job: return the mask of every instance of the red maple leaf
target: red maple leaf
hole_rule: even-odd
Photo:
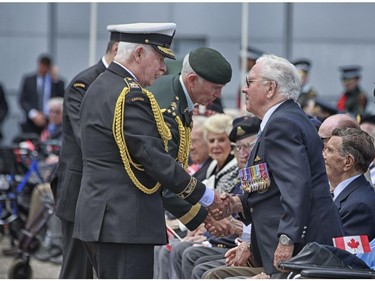
[[[353,249],[357,249],[359,245],[359,242],[352,238],[347,244],[349,247]]]

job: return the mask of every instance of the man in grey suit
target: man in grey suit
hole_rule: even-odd
[[[323,144],[311,122],[296,102],[301,86],[301,82],[298,72],[294,66],[285,59],[272,55],[265,55],[258,59],[246,78],[246,84],[242,90],[246,97],[246,109],[262,120],[261,125],[261,132],[248,160],[247,168],[240,171],[245,194],[239,197],[233,197],[231,206],[224,215],[239,212],[242,219],[246,224],[252,223],[252,238],[255,234],[258,242],[250,246],[259,250],[259,256],[256,250],[252,251],[256,259],[262,262],[265,272],[273,278],[279,278],[283,276],[277,263],[289,259],[296,254],[309,242],[314,241],[325,244],[332,244],[332,237],[342,236],[343,232],[340,217],[329,193],[329,187],[322,154]],[[218,219],[223,216],[213,215]]]

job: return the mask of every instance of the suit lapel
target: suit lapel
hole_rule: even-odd
[[[262,139],[262,132],[258,137],[258,138],[251,152],[247,163],[247,167],[254,165],[255,159],[258,154],[260,143]]]
[[[291,100],[287,100],[277,108],[273,114],[270,117],[265,127],[259,136],[256,143],[255,143],[254,147],[251,152],[247,165],[247,167],[251,166],[255,164],[254,162],[258,162],[259,161],[255,161],[258,154],[260,143],[261,142],[263,137],[263,133],[266,129],[269,122],[272,122],[272,119],[275,118],[275,113],[280,110],[283,110],[284,107],[287,107],[294,103],[295,102]]]
[[[350,183],[337,197],[334,201],[335,204],[337,208],[340,208],[341,204],[341,202],[345,200],[352,192],[359,188],[364,184],[365,184],[367,180],[366,179],[363,174]]]
[[[179,109],[180,115],[184,117],[183,123],[188,126],[192,126],[192,115],[189,110],[187,103],[187,100],[184,92],[179,80],[179,75],[178,75],[174,77],[173,85],[175,92],[178,97],[179,101]]]

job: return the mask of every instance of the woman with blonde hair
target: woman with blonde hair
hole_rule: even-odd
[[[232,147],[231,142],[229,139],[229,135],[232,129],[232,118],[225,114],[216,114],[207,118],[202,127],[203,136],[208,145],[209,153],[210,156],[213,160],[207,170],[205,183],[207,187],[214,189],[221,193],[223,192],[232,193],[238,193],[241,192],[233,189],[237,184],[238,166],[237,161],[232,152]]]

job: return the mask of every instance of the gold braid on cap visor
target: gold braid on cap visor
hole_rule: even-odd
[[[140,171],[145,171],[140,164],[134,163],[129,152],[125,141],[123,129],[124,123],[125,96],[130,92],[129,87],[124,87],[116,103],[112,129],[113,135],[120,152],[120,155],[124,165],[126,171],[132,181],[138,189],[147,194],[151,194],[156,192],[160,187],[161,185],[158,181],[155,186],[151,188],[148,188],[141,183],[137,178],[131,168],[131,166]],[[168,142],[171,138],[171,133],[164,120],[163,116],[157,103],[152,93],[146,90],[147,89],[142,89],[142,91],[149,99],[155,120],[156,121],[157,129],[164,143],[164,147],[167,152],[168,150]],[[125,82],[129,85],[125,79]]]

